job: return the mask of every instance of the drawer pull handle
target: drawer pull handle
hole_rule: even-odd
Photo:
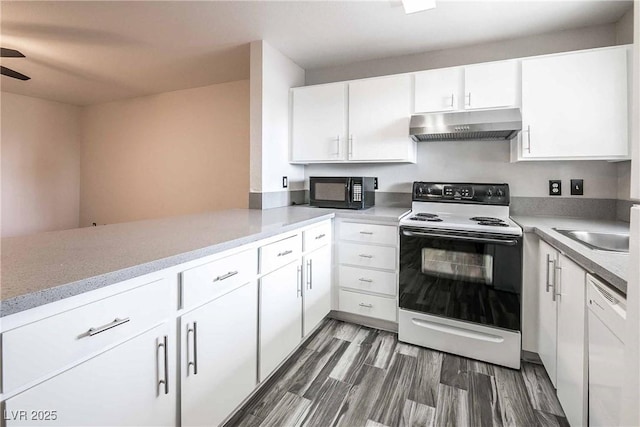
[[[373,305],[372,304],[368,304],[360,303],[359,306],[367,308],[373,308]]]
[[[359,257],[366,258],[370,259],[373,258],[373,255],[365,254],[359,254]]]
[[[278,253],[277,257],[285,256],[290,254],[293,253],[293,250],[286,250],[286,251]]]
[[[91,328],[87,331],[87,335],[89,336],[93,336],[106,331],[113,328],[124,324],[130,321],[129,317],[122,319],[117,318],[115,319],[110,323],[106,325],[98,327],[99,328]]]
[[[222,281],[238,274],[238,271],[232,271],[217,277],[213,279],[213,283],[214,282]]]
[[[321,234],[317,236],[316,235],[315,240],[316,240],[320,239],[326,236],[325,234]]]
[[[372,235],[375,233],[368,231],[361,231],[358,233],[365,235]]]
[[[371,283],[373,283],[373,280],[371,279],[361,278],[357,279],[362,282]]]
[[[163,366],[163,379],[158,380],[158,394],[160,394],[160,387],[164,387],[164,394],[169,394],[169,385],[168,381],[169,376],[168,369],[168,338],[165,334],[162,341],[158,345],[158,350],[162,348],[163,354],[162,352]]]

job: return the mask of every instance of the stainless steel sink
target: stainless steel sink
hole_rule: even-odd
[[[619,252],[629,252],[629,233],[615,233],[595,232],[576,230],[567,230],[554,228],[554,230],[592,249]]]

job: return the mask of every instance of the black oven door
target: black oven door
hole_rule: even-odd
[[[456,320],[519,331],[521,322],[522,254],[522,237],[450,231],[418,229],[403,227],[400,233],[400,255],[399,308]]]

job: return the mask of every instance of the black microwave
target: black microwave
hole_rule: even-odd
[[[329,208],[360,209],[365,209],[374,206],[375,202],[375,178],[371,177],[310,177],[310,205],[318,207]]]

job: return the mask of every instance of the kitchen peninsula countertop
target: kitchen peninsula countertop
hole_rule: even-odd
[[[629,224],[624,222],[562,217],[526,216],[515,216],[511,218],[520,225],[525,232],[532,232],[565,253],[578,264],[589,272],[597,275],[625,295],[627,291],[627,275],[629,259],[628,253],[616,252],[592,249],[554,230],[556,228],[570,230],[583,230],[587,231],[620,233],[629,231]]]
[[[375,207],[360,211],[348,211],[300,206],[293,206],[266,210],[234,209],[207,213],[42,233],[21,237],[2,238],[0,313],[2,317],[184,263],[286,232],[337,216],[347,218],[397,223],[400,217],[409,212],[408,208]]]

